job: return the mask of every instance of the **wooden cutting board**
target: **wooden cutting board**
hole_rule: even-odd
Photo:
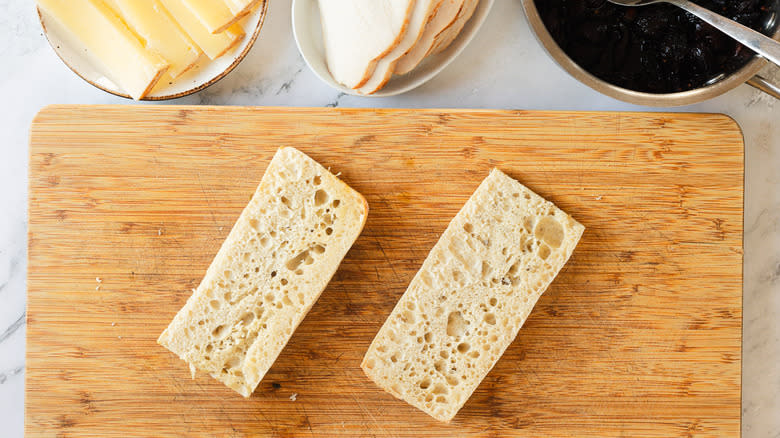
[[[316,109],[143,106],[55,106],[44,109],[34,121],[31,134],[26,427],[27,436],[369,436],[444,437],[467,436],[738,436],[740,431],[743,192],[743,139],[737,124],[723,115],[560,112]],[[493,166],[502,169],[577,218],[588,228],[569,263],[542,297],[518,337],[451,424],[441,424],[375,387],[358,367],[369,344],[446,225]],[[332,281],[251,398],[246,400],[204,374],[191,381],[186,364],[154,342],[196,286],[260,179],[275,149],[294,145],[334,171],[366,197],[371,207],[367,225]]]

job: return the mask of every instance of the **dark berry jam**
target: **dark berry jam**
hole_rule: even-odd
[[[677,7],[665,3],[640,7],[626,7],[614,5],[605,0],[535,0],[536,6],[549,32],[564,52],[583,68],[600,79],[631,90],[654,93],[668,93],[692,90],[713,82],[740,69],[755,56],[753,52],[701,20]],[[771,19],[778,8],[779,0],[696,0],[698,4],[768,35],[775,31],[768,24],[777,21]]]

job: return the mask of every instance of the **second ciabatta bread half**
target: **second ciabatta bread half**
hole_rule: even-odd
[[[539,298],[570,257],[585,228],[564,212],[500,171],[493,170],[448,226],[373,341],[361,365],[367,376],[387,391],[441,421],[450,421],[469,398],[515,337]]]
[[[238,219],[207,271],[203,280],[157,341],[188,363],[191,368],[206,372],[245,397],[250,396],[329,282],[345,255],[361,232],[367,217],[368,207],[364,198],[322,166],[298,150],[287,147],[276,152],[253,197]]]

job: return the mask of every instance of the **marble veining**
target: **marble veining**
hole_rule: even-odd
[[[519,1],[497,1],[484,27],[463,54],[435,79],[413,92],[390,98],[362,98],[343,94],[322,84],[308,69],[296,49],[292,35],[289,0],[270,0],[269,12],[261,36],[245,61],[223,80],[203,92],[168,103],[182,104],[338,107],[474,108],[660,111],[622,103],[598,94],[569,77],[548,58],[528,29]],[[60,62],[43,37],[30,0],[0,0],[0,94],[5,102],[0,111],[0,207],[0,414],[3,437],[18,437],[23,435],[24,361],[28,138],[28,127],[36,112],[45,105],[59,103],[132,103],[109,95],[81,81]],[[744,130],[746,146],[743,385],[743,433],[745,437],[780,438],[780,117],[778,101],[743,85],[725,95],[702,104],[676,109],[672,111],[720,112],[732,116]],[[780,82],[780,69],[768,67],[763,74]]]

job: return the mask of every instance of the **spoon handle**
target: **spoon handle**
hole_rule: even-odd
[[[715,13],[688,0],[667,0],[668,3],[675,4],[727,34],[741,43],[777,65],[780,65],[780,42],[779,42],[741,24]]]

